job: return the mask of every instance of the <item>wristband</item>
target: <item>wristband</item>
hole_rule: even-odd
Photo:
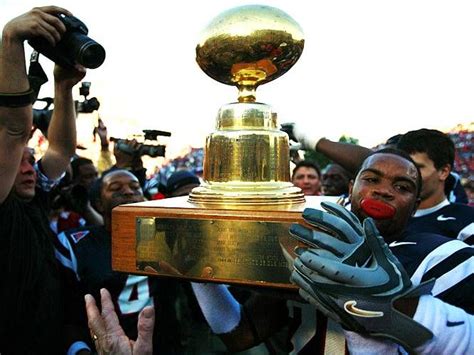
[[[216,334],[223,334],[228,333],[235,329],[239,325],[241,318],[241,314],[240,305],[230,292],[225,285],[219,284],[202,284],[192,282],[191,285],[197,299],[202,312],[212,330]]]
[[[5,107],[9,107],[13,108],[24,107],[29,105],[33,103],[35,99],[35,95],[34,90],[30,89],[26,91],[18,93],[0,93],[0,106]]]

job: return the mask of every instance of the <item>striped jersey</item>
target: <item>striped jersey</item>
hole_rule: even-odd
[[[446,200],[440,204],[429,209],[417,211],[414,217],[411,218],[406,229],[409,232],[415,233],[424,232],[432,233],[442,235],[450,238],[462,240],[470,245],[474,245],[474,208],[464,204],[450,203]]]
[[[65,266],[74,273],[80,284],[84,293],[90,293],[96,300],[100,301],[100,288],[106,288],[110,293],[121,325],[128,337],[134,341],[137,337],[137,324],[139,312],[146,306],[155,305],[156,322],[154,336],[154,348],[170,354],[181,352],[179,346],[180,337],[178,331],[176,313],[174,307],[176,296],[176,281],[168,279],[149,278],[145,276],[127,274],[113,271],[111,261],[111,234],[101,225],[100,227],[86,227],[65,231],[59,234],[55,243],[55,250],[56,258]]]

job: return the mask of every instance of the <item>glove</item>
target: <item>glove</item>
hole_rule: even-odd
[[[282,123],[280,130],[288,134],[290,140],[301,143],[301,149],[306,150],[316,150],[316,146],[321,138],[323,137],[312,134],[313,129],[307,127],[303,127],[303,125],[295,123]]]
[[[343,218],[350,218],[350,220],[339,221],[333,229],[338,231],[339,238],[344,232],[349,232],[343,242],[331,243],[327,240],[323,243],[311,241],[323,249],[312,248],[307,250],[300,248],[296,251],[299,256],[295,260],[291,281],[300,287],[299,293],[304,299],[313,304],[327,316],[342,324],[344,328],[363,334],[390,339],[402,345],[409,351],[423,344],[434,336],[430,331],[409,317],[393,308],[393,303],[398,299],[418,296],[429,293],[434,281],[425,282],[417,287],[413,287],[407,273],[388,247],[376,228],[372,219],[366,219],[360,231],[360,223],[353,223],[355,216],[348,214]],[[360,267],[348,264],[349,257],[358,253],[349,250],[351,245],[356,251],[366,247],[371,254],[366,266]],[[328,214],[322,211],[322,218],[315,216],[314,209],[306,213],[305,219],[310,215],[312,220],[318,221],[318,226],[328,222]],[[332,214],[331,221],[339,218]],[[342,212],[338,208],[336,212],[342,216]],[[351,232],[347,225],[354,227]]]
[[[365,241],[364,230],[358,218],[351,212],[347,210],[342,206],[331,202],[321,202],[321,206],[328,212],[309,208],[305,209],[302,216],[306,223],[318,229],[317,230],[304,227],[298,224],[293,224],[290,228],[290,234],[298,240],[315,248],[321,248],[318,253],[329,258],[335,255],[341,262],[351,265],[359,266],[363,266],[370,262],[371,253]]]

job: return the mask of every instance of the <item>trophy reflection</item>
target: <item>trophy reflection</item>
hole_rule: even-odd
[[[179,197],[116,207],[113,212],[113,269],[120,271],[183,278],[190,280],[295,289],[289,282],[292,257],[296,243],[288,234],[290,223],[302,222],[301,212],[308,206],[318,208],[320,200],[313,197],[305,198],[301,190],[290,182],[289,142],[287,134],[279,130],[276,114],[268,104],[256,102],[256,87],[276,79],[288,71],[301,56],[304,45],[302,30],[294,20],[281,10],[268,6],[250,5],[235,8],[222,13],[207,26],[196,49],[197,62],[206,74],[217,81],[238,87],[238,101],[221,107],[217,115],[216,130],[206,138],[203,177],[205,183],[193,189],[189,197]]]
[[[196,50],[196,60],[203,71],[212,78],[224,84],[237,86],[238,90],[238,102],[225,105],[219,109],[216,125],[216,130],[207,137],[205,146],[203,184],[192,191],[189,198],[190,202],[202,204],[221,204],[242,205],[303,203],[304,199],[303,193],[290,182],[289,145],[287,134],[279,130],[277,115],[268,104],[256,102],[256,90],[258,86],[274,80],[288,71],[298,60],[303,50],[304,42],[302,30],[294,20],[281,10],[267,6],[252,5],[234,8],[223,13],[214,19],[203,32]]]

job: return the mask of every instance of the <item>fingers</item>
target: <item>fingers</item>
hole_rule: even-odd
[[[180,276],[182,276],[182,274],[179,270],[175,268],[169,263],[165,261],[161,260],[160,259],[159,264],[160,271],[165,273]]]
[[[104,321],[105,329],[108,334],[115,334],[120,335],[124,334],[119,322],[117,315],[115,311],[114,306],[110,293],[105,289],[103,287],[100,291],[101,297],[102,312],[102,316]]]
[[[326,201],[322,201],[321,205],[324,209],[334,214],[343,219],[355,230],[356,230],[359,235],[363,235],[363,229],[359,220],[353,213],[349,211],[344,207],[338,204],[332,202]]]
[[[106,334],[105,326],[102,319],[99,309],[98,309],[94,298],[91,294],[86,294],[84,298],[85,300],[87,317],[88,319],[88,325],[92,335],[96,335],[98,337],[104,337]]]
[[[64,67],[56,64],[54,70],[54,77],[56,88],[60,90],[70,90],[79,82],[83,79],[86,74],[86,68],[80,64],[76,64],[72,67]]]
[[[51,5],[53,6],[49,6],[37,7],[37,10],[38,9],[45,12],[56,15],[63,14],[70,16],[73,16],[71,12],[64,8],[57,6],[55,6]]]
[[[343,263],[337,260],[332,260],[319,256],[310,250],[301,254],[295,261],[295,268],[313,280],[318,282],[339,283],[351,286],[372,287],[387,284],[390,278],[387,273],[379,268],[363,268],[351,266]],[[320,278],[321,276],[327,279],[327,282]]]
[[[59,19],[58,14],[63,13],[71,14],[68,11],[62,8],[53,6],[48,6],[46,7],[37,7],[24,14],[13,19],[4,27],[4,33],[11,38],[23,41],[24,40],[39,37],[43,38],[53,46],[59,41],[66,30],[66,28],[62,21]]]
[[[337,257],[336,255],[329,251],[324,249],[317,249],[300,247],[296,247],[294,251],[298,256],[301,256],[304,252],[308,251],[310,252],[314,252],[315,254],[328,259],[341,261],[341,258]]]
[[[350,244],[343,242],[336,238],[332,236],[322,232],[311,230],[302,226],[297,224],[292,224],[289,231],[292,236],[301,241],[314,247],[319,248],[326,249],[338,256],[343,256],[349,253],[353,248]]]
[[[330,213],[322,211],[309,208],[305,208],[302,215],[306,222],[315,227],[323,230],[335,235],[338,238],[342,240],[350,243],[354,243],[360,240],[361,236],[358,230],[356,230],[348,223],[343,219]]]
[[[147,306],[140,312],[137,327],[138,332],[138,336],[133,349],[133,354],[153,354],[153,334],[155,319],[155,311],[153,306]]]

